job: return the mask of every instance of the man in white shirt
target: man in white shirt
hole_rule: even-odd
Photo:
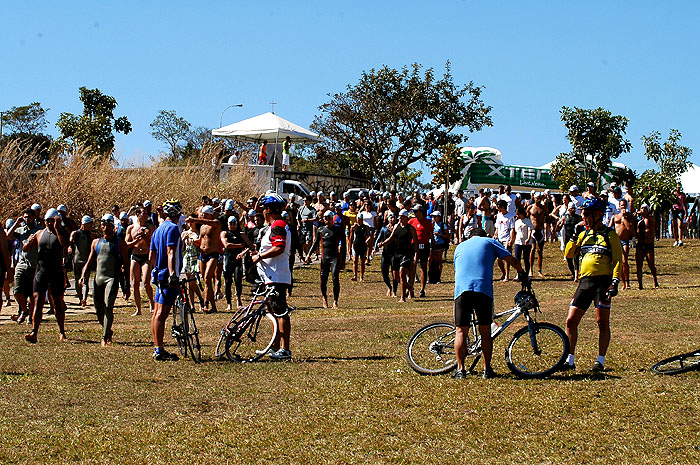
[[[499,185],[499,200],[504,200],[507,204],[507,209],[506,218],[515,218],[516,214],[516,208],[520,206],[520,202],[516,195],[512,193],[512,185],[508,185],[504,187]]]
[[[582,211],[582,206],[585,199],[579,194],[579,190],[578,186],[572,185],[569,190],[569,194],[572,201],[576,207],[576,214],[581,215]]]

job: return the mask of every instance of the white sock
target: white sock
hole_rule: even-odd
[[[601,363],[601,365],[604,365],[605,361],[605,356],[599,354],[596,360],[596,361]]]
[[[574,359],[574,355],[573,354],[569,354],[567,360],[567,364],[571,365],[575,365]]]

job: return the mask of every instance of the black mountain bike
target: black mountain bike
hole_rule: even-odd
[[[196,281],[201,290],[202,287],[199,273],[193,273],[194,277],[189,279],[183,276],[180,280],[178,288],[179,294],[172,309],[173,319],[171,334],[177,341],[179,351],[182,356],[187,357],[188,353],[196,364],[201,362],[201,349],[198,332],[194,317],[194,309],[189,300],[188,292],[186,283]]]
[[[281,317],[290,313],[295,307],[288,307],[284,314],[275,314],[269,301],[274,291],[271,287],[267,287],[263,284],[259,284],[254,291],[252,298],[249,304],[238,309],[221,331],[219,340],[215,350],[215,355],[218,359],[225,354],[229,360],[241,362],[253,362],[258,360],[268,353],[274,342],[279,330],[276,317]]]
[[[512,373],[521,378],[541,378],[553,374],[563,365],[569,352],[569,340],[563,329],[553,324],[536,321],[536,314],[541,311],[535,294],[529,286],[516,294],[514,308],[494,315],[494,321],[509,316],[498,328],[492,331],[492,338],[496,338],[521,315],[528,324],[516,331],[506,348],[505,357],[508,367]],[[434,375],[447,373],[455,369],[457,361],[454,345],[456,329],[454,324],[446,322],[439,322],[427,325],[419,329],[409,340],[406,351],[407,362],[412,369],[423,375]],[[472,371],[481,357],[481,341],[477,326],[472,317],[471,327],[467,334],[467,357],[474,357],[468,371]]]
[[[700,349],[699,349],[692,352],[676,355],[663,360],[655,364],[651,367],[651,371],[656,374],[669,375],[673,375],[696,370],[700,371]]]

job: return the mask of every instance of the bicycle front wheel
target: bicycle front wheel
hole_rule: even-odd
[[[189,350],[193,360],[196,364],[201,362],[201,347],[199,339],[198,332],[194,318],[194,313],[189,305],[185,305],[185,312],[187,315],[187,321],[188,321],[186,337]]]
[[[276,319],[271,313],[255,313],[248,318],[242,321],[236,326],[235,330],[228,334],[225,343],[225,351],[228,358],[233,361],[244,362],[253,362],[261,358],[268,353],[273,344],[278,332],[278,324]]]
[[[454,347],[455,335],[455,325],[448,323],[442,322],[427,325],[419,329],[409,340],[406,351],[406,358],[410,367],[420,374],[425,375],[434,375],[447,373],[455,368],[457,361]]]
[[[700,370],[700,350],[678,355],[662,360],[651,367],[651,371],[656,374],[671,375],[683,373],[694,370]]]
[[[172,313],[173,313],[173,321],[171,335],[176,339],[180,355],[184,357],[187,353],[187,344],[185,338],[185,332],[183,326],[183,311],[182,313],[183,302],[179,297],[175,302]]]
[[[553,374],[565,361],[569,351],[569,343],[568,338],[563,330],[557,326],[549,323],[533,323],[531,335],[529,326],[523,327],[515,333],[506,349],[505,357],[509,369],[517,376],[523,378],[541,378]]]

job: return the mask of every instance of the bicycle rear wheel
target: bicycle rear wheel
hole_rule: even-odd
[[[455,333],[455,325],[448,323],[443,322],[426,325],[415,332],[408,342],[406,350],[406,359],[410,367],[420,374],[425,375],[434,375],[446,373],[454,369],[457,363],[454,347]]]
[[[188,323],[186,337],[189,350],[195,363],[201,363],[201,347],[199,339],[198,332],[194,318],[194,313],[189,305],[187,303],[184,307]]]
[[[541,378],[553,374],[565,361],[569,351],[569,343],[568,338],[563,330],[557,326],[549,323],[532,323],[532,336],[530,332],[530,326],[523,327],[515,333],[506,349],[505,357],[509,369],[517,376],[523,378]]]
[[[253,362],[263,357],[269,350],[272,346],[277,335],[278,329],[278,324],[276,319],[272,314],[257,312],[238,323],[233,331],[228,334],[225,343],[225,351],[228,358],[233,361],[244,362]]]
[[[694,370],[700,370],[700,350],[695,350],[697,351],[677,355],[663,360],[655,364],[651,367],[651,371],[656,374],[671,375],[683,373]]]
[[[182,299],[178,299],[177,304],[177,308],[180,319],[180,323],[181,333],[178,339],[178,346],[180,349],[181,354],[185,357],[187,357],[188,349],[188,336],[189,332],[188,309]]]

